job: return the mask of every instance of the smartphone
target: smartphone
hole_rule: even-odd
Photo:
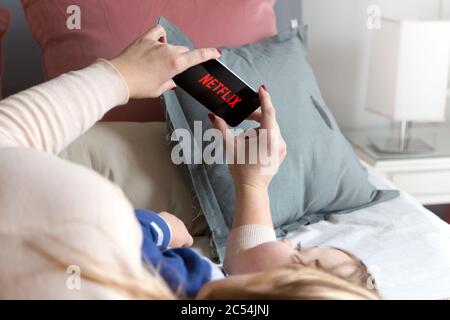
[[[212,112],[226,121],[228,125],[234,127],[238,125],[256,110],[260,105],[258,93],[241,79],[220,61],[216,59],[214,59],[195,66],[174,77],[174,82],[181,88]]]

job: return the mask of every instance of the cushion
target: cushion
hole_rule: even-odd
[[[116,0],[112,1],[102,0],[98,1],[86,0],[22,0],[27,21],[33,35],[43,51],[43,66],[47,78],[53,78],[71,70],[83,68],[95,61],[98,57],[111,58],[116,56],[136,38],[155,25],[158,15],[165,15],[180,25],[194,40],[197,46],[240,45],[270,37],[276,33],[276,19],[274,9],[275,0],[239,0],[217,1],[204,0],[190,1],[168,0]],[[104,120],[143,121],[165,120],[163,111],[158,99],[147,99],[143,100],[133,100],[125,107],[113,109],[105,116]],[[67,29],[66,20],[70,15],[65,12],[70,5],[78,5],[81,11],[81,28],[73,30]]]
[[[204,235],[208,229],[198,207],[191,194],[189,186],[182,176],[182,170],[170,162],[170,151],[166,141],[166,124],[162,122],[140,123],[114,122],[108,123],[104,122],[97,124],[63,151],[60,155],[61,157],[94,170],[107,178],[121,188],[135,208],[150,209],[157,212],[166,211],[176,214],[187,226],[190,232],[195,236]]]
[[[279,236],[306,224],[317,222],[334,213],[345,213],[398,196],[398,191],[379,191],[368,182],[367,173],[354,154],[350,145],[341,133],[335,120],[324,102],[312,71],[306,60],[304,42],[307,28],[300,27],[258,43],[235,48],[223,48],[223,56],[219,59],[240,76],[251,86],[256,88],[263,83],[268,87],[275,106],[282,134],[286,141],[288,150],[287,157],[270,186],[271,208],[275,227]],[[226,165],[187,164],[191,180],[204,214],[213,232],[213,236],[219,255],[223,257],[224,248],[234,212],[234,190],[232,180]],[[174,129],[186,129],[192,133],[195,120],[202,121],[203,131],[212,127],[207,116],[209,111],[179,88],[174,92],[169,92],[163,95],[170,121]],[[161,19],[161,23],[168,31],[168,42],[192,46],[192,43],[178,29],[165,19]],[[240,126],[246,128],[254,126],[254,122],[246,121]]]
[[[3,66],[2,68],[3,62],[3,48],[2,46],[4,37],[8,28],[10,19],[10,14],[8,10],[0,8],[0,99],[2,96],[2,82]]]

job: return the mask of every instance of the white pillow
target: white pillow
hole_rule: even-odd
[[[193,198],[189,185],[183,178],[182,167],[173,165],[170,156],[170,148],[166,141],[167,128],[164,122],[137,123],[131,122],[103,122],[97,124],[60,154],[61,157],[75,163],[91,168],[107,178],[121,188],[135,208],[151,209],[156,212],[167,211],[177,215],[187,226],[192,235],[197,236],[204,235],[208,229],[206,222],[197,203]]]

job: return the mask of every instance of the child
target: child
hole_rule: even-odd
[[[134,210],[142,229],[144,238],[142,246],[142,255],[145,262],[149,263],[151,267],[154,267],[168,284],[172,290],[182,296],[194,297],[206,282],[225,278],[225,273],[208,259],[200,256],[193,250],[185,247],[192,245],[192,239],[183,223],[174,216],[165,212],[158,214],[150,211],[140,210]]]
[[[371,276],[362,262],[350,254],[335,248],[300,248],[287,241],[278,241],[270,236],[265,237],[266,243],[261,236],[258,241],[251,236],[253,231],[267,231],[270,235],[273,231],[257,225],[248,225],[232,231],[228,245],[233,246],[239,245],[236,238],[247,239],[247,243],[260,244],[245,246],[233,254],[227,248],[227,262],[234,261],[227,271],[232,275],[227,277],[224,271],[208,259],[197,254],[194,250],[183,247],[192,244],[192,237],[189,236],[185,227],[177,230],[178,235],[174,234],[165,218],[169,217],[180,226],[182,222],[165,211],[159,215],[150,211],[136,210],[135,212],[143,230],[144,238],[142,250],[144,260],[156,267],[162,277],[178,296],[197,297],[203,299],[325,299],[378,299],[377,291],[364,289],[371,286]]]

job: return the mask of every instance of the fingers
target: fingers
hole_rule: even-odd
[[[227,123],[221,118],[209,112],[208,116],[214,128],[220,131],[222,136],[224,140],[225,147],[228,148],[232,148],[234,143],[230,143],[235,139],[235,137],[230,131]]]
[[[247,120],[251,120],[259,122],[261,122],[262,114],[261,110],[257,110],[253,112],[247,119]]]
[[[190,51],[190,48],[189,48],[185,46],[177,45],[173,45],[172,48],[178,53],[182,54]]]
[[[185,52],[180,58],[178,67],[176,71],[180,73],[191,67],[207,61],[212,59],[216,59],[220,57],[221,53],[215,48],[203,48],[201,49],[195,49],[191,51]]]
[[[274,108],[268,92],[264,85],[259,88],[259,92],[258,92],[261,104],[261,110],[262,114],[260,124],[261,122],[261,128],[274,129],[278,129],[278,124],[276,118],[276,113],[275,108]]]
[[[209,113],[208,116],[215,129],[219,130],[224,138],[226,137],[227,133],[228,126],[227,124],[222,118],[218,117],[211,113]]]
[[[267,90],[262,85],[259,90],[259,96],[261,103],[261,110],[257,110],[250,115],[247,119],[256,121],[262,123],[260,128],[273,129],[279,129],[278,123],[276,119],[276,112],[271,101],[270,96]],[[208,115],[213,125],[216,129],[220,130],[223,136],[226,137],[228,126],[224,120],[211,113]]]
[[[156,41],[160,41],[166,43],[167,41],[167,35],[165,30],[161,25],[157,25],[151,29],[146,33],[145,32],[144,37],[152,39]]]
[[[192,236],[188,233],[188,238],[184,246],[185,247],[192,247],[192,246],[194,242],[194,240]]]
[[[165,82],[161,87],[159,91],[160,91],[158,95],[161,95],[167,91],[173,89],[177,87],[174,81],[172,80],[168,80],[170,81]]]

